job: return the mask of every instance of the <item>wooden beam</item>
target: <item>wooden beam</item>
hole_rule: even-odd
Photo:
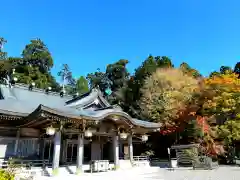
[[[40,122],[33,123],[27,126],[28,127],[36,127],[52,120],[48,119],[49,118],[43,118],[45,119],[38,121]],[[52,123],[52,122],[51,121],[51,123]]]
[[[24,124],[19,126],[20,127],[29,127],[30,124],[30,127],[32,123],[33,124],[35,122],[40,120],[42,118],[38,116],[37,115],[34,119],[30,120]]]

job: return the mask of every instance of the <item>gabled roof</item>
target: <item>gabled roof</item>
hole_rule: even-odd
[[[146,128],[155,129],[160,128],[160,124],[144,121],[132,118],[127,113],[123,112],[120,108],[112,106],[104,99],[102,95],[98,90],[94,89],[88,94],[73,99],[69,96],[60,97],[60,93],[52,93],[46,94],[44,90],[34,89],[31,91],[29,91],[27,86],[20,85],[16,85],[11,88],[0,84],[1,93],[4,99],[0,100],[0,114],[4,114],[16,116],[26,117],[30,115],[35,112],[47,111],[48,112],[55,115],[74,119],[87,119],[96,120],[100,121],[109,116],[117,115],[122,117],[121,119],[129,122],[133,125],[142,127]],[[85,109],[83,108],[96,101],[97,98],[104,107],[100,109],[94,110]],[[79,106],[82,108],[74,108]]]
[[[98,89],[94,89],[96,88],[92,89],[88,92],[77,97],[66,102],[67,106],[70,107],[74,107],[78,109],[83,109],[95,103],[100,104],[100,105],[102,108],[110,106],[110,104],[103,96],[102,92]]]

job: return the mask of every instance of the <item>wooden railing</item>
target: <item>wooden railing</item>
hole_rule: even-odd
[[[33,167],[45,167],[49,165],[50,165],[49,160],[32,160],[16,159],[0,159],[0,166],[3,168],[8,168],[9,166],[18,167],[22,167],[27,169],[31,169]]]
[[[133,160],[136,161],[148,161],[149,159],[149,157],[147,156],[133,156]]]
[[[133,156],[133,160],[136,161],[142,161],[145,160],[143,161],[149,160],[149,157],[147,156]],[[129,155],[128,157],[127,155],[123,157],[119,157],[120,160],[130,160]]]

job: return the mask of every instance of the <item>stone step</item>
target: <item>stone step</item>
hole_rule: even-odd
[[[132,168],[132,162],[131,164],[130,160],[121,160],[119,161],[120,167],[120,169],[127,169]]]
[[[116,171],[112,171],[95,173],[83,173],[80,175],[75,175],[76,171],[75,173],[76,169],[74,168],[65,167],[61,167],[58,169],[58,173],[57,177],[74,177],[74,178],[79,176],[84,177],[92,177],[90,178],[96,177],[100,178],[105,177],[112,177],[116,178],[124,176],[129,176],[127,177],[135,176],[142,177],[153,176],[154,174],[158,174],[162,172],[162,170],[158,167],[132,167],[128,169],[120,169]],[[48,176],[53,177],[53,175],[52,168],[46,168],[45,173]]]

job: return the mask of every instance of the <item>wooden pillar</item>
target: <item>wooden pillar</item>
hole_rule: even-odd
[[[83,168],[84,154],[84,136],[83,134],[79,134],[78,137],[77,152],[77,168],[76,173],[78,174],[82,172],[83,172]]]
[[[66,158],[68,145],[67,142],[67,140],[66,139],[64,140],[63,141],[62,153],[61,157],[62,155],[61,161],[64,165],[66,162],[66,160],[67,156]]]
[[[119,136],[118,135],[114,135],[113,138],[113,142],[114,156],[114,165],[116,170],[119,169]]]
[[[42,146],[40,146],[41,150],[41,154],[42,152],[41,156],[42,154],[42,160],[45,160],[45,152],[46,142],[44,137],[42,140]]]
[[[59,131],[55,133],[54,140],[54,145],[53,160],[52,165],[53,171],[53,175],[57,175],[58,171],[57,173],[59,167],[60,157],[61,141],[61,132]]]
[[[131,162],[132,164],[133,162],[133,146],[132,139],[132,135],[129,135],[128,138],[128,152],[129,158]]]
[[[16,137],[14,150],[14,154],[17,155],[18,151],[18,147],[20,136],[20,130],[18,130],[17,133]]]

